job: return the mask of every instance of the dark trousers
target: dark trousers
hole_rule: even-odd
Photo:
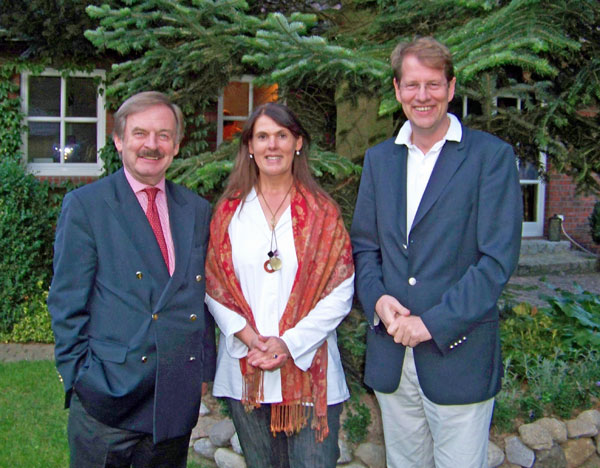
[[[271,405],[264,404],[250,412],[246,412],[240,401],[228,398],[227,401],[248,468],[335,468],[339,455],[338,438],[342,408],[342,403],[328,406],[327,414],[328,418],[329,434],[323,442],[317,443],[315,439],[315,432],[310,427],[311,421],[299,432],[288,436],[282,432],[278,432],[274,437],[270,429]]]
[[[97,420],[88,414],[83,407],[77,395],[73,393],[70,404],[68,423],[68,436],[70,451],[70,468],[186,468],[190,434],[156,444],[153,443],[152,434],[142,433],[108,426]]]

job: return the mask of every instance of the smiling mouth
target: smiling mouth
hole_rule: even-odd
[[[165,156],[159,152],[161,151],[155,150],[151,151],[143,151],[138,154],[138,157],[144,159],[151,160],[155,160],[155,161],[163,158]]]
[[[418,107],[414,107],[415,110],[421,112],[425,112],[430,110],[434,107],[432,106],[422,106]]]

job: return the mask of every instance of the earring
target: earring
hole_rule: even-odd
[[[254,158],[254,154],[250,153],[249,154],[249,158],[252,159]]]
[[[296,150],[295,153],[296,156],[300,156],[300,150]]]

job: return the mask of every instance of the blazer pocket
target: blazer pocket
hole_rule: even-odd
[[[120,364],[124,363],[128,352],[128,347],[119,343],[100,340],[93,338],[89,338],[90,350],[91,348],[93,354],[102,361],[107,361]]]

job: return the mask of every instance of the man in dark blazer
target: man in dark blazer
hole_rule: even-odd
[[[489,134],[463,127],[455,116],[446,112],[454,95],[455,81],[451,55],[446,47],[431,38],[422,38],[407,44],[400,44],[392,54],[395,93],[408,119],[396,137],[367,150],[351,232],[356,266],[356,290],[369,323],[365,376],[365,383],[375,390],[382,413],[388,467],[445,468],[486,468],[488,438],[494,395],[499,391],[503,369],[500,349],[497,301],[518,260],[522,218],[522,203],[515,156],[510,146]]]
[[[204,263],[209,231],[210,209],[208,202],[185,188],[165,180],[165,174],[178,150],[183,134],[183,116],[180,109],[161,93],[145,92],[130,97],[116,112],[113,139],[125,167],[112,175],[65,195],[56,235],[53,279],[48,301],[56,343],[55,349],[56,363],[66,391],[66,407],[70,406],[68,432],[72,467],[90,468],[101,467],[185,467],[191,430],[197,421],[203,383],[213,379],[215,368],[214,322],[204,306],[205,287]]]

